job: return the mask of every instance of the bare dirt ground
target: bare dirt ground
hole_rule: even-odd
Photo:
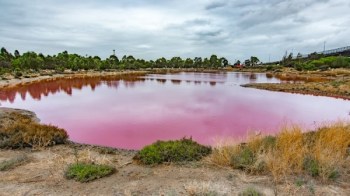
[[[300,184],[292,180],[275,184],[270,176],[260,176],[248,175],[243,172],[229,168],[222,168],[211,165],[205,160],[181,164],[166,164],[152,167],[140,165],[134,162],[132,158],[135,152],[122,150],[114,150],[115,154],[101,154],[101,149],[97,147],[82,145],[68,144],[45,149],[33,150],[0,150],[0,162],[9,159],[25,154],[30,159],[21,165],[11,170],[0,172],[0,195],[96,195],[238,195],[249,187],[252,187],[264,195],[350,195],[350,184],[329,183],[325,184],[314,180],[306,180]],[[96,163],[113,165],[117,170],[116,174],[87,183],[76,182],[72,180],[68,180],[64,178],[64,172],[67,166],[76,161],[87,161]]]

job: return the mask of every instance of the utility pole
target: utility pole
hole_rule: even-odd
[[[326,45],[326,41],[324,41],[324,50],[323,50],[325,53]]]
[[[115,49],[113,49],[113,54],[115,57]]]
[[[269,64],[271,62],[270,60],[270,56],[271,56],[269,53]]]

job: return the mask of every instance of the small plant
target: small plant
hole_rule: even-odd
[[[104,177],[112,174],[115,172],[115,168],[112,167],[107,165],[101,165],[86,163],[77,163],[73,164],[70,164],[65,173],[65,177],[68,179],[73,179],[80,182],[87,182]]]
[[[158,141],[152,144],[145,147],[137,153],[138,154],[133,158],[143,164],[149,165],[156,164],[160,164],[166,162],[174,162],[193,161],[197,161],[211,153],[211,148],[206,146],[201,145],[191,139],[189,139],[184,138],[180,140],[170,141]]]
[[[24,155],[20,155],[20,156],[13,158],[9,160],[7,160],[0,162],[0,171],[6,171],[14,168],[22,164],[27,161],[28,161],[28,157]]]
[[[335,181],[340,175],[338,170],[334,169],[329,173],[328,178],[329,179],[333,181]]]
[[[243,169],[243,170],[247,169],[254,164],[255,160],[255,157],[253,151],[248,147],[245,146],[241,147],[238,153],[232,155],[231,160],[231,164],[233,168],[238,169]]]
[[[295,181],[295,185],[298,187],[300,187],[304,185],[305,183],[305,181],[303,179],[299,178]]]
[[[243,196],[261,196],[262,194],[253,187],[249,187],[247,188],[240,194],[238,195]]]
[[[320,168],[319,167],[319,163],[314,159],[308,156],[307,156],[304,161],[304,170],[313,177],[319,176],[319,172]]]

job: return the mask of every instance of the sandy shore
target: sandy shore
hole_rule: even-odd
[[[7,80],[0,80],[0,89],[3,89],[15,87],[21,85],[26,85],[38,82],[45,80],[53,80],[62,78],[81,77],[91,77],[112,76],[118,76],[130,74],[145,74],[149,72],[145,71],[123,71],[107,72],[87,71],[85,72],[79,72],[71,73],[73,72],[68,72],[64,74],[49,74],[45,75],[35,74],[28,75],[27,77],[18,78],[10,77],[9,76]]]

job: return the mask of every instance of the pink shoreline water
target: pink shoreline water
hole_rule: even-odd
[[[275,78],[266,78],[265,74],[233,73],[219,73],[215,74],[203,73],[179,73],[181,74],[158,75],[148,75],[141,79],[129,81],[125,80],[76,79],[64,80],[36,84],[12,91],[0,91],[0,101],[2,106],[33,110],[44,123],[50,123],[66,129],[69,133],[70,139],[77,142],[130,149],[138,149],[157,140],[179,139],[186,136],[204,144],[213,144],[216,138],[236,138],[245,137],[248,130],[262,131],[264,133],[275,133],[280,126],[286,123],[298,123],[311,128],[325,121],[332,121],[340,119],[349,119],[350,102],[345,100],[323,97],[274,92],[240,87],[240,84],[255,82],[280,82]]]

